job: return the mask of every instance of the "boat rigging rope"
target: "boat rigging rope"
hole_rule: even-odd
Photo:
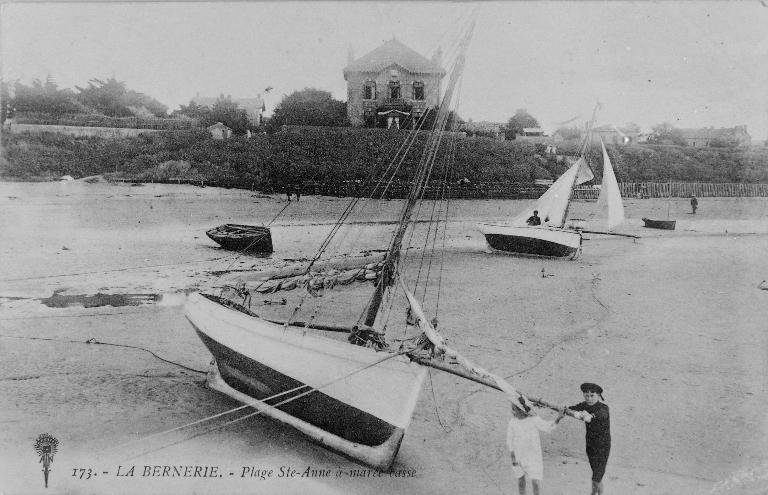
[[[283,400],[275,404],[265,404],[268,406],[274,408],[284,405],[316,391],[320,390],[374,366],[376,366],[386,361],[413,351],[413,349],[407,349],[396,353],[392,353],[384,357],[366,365],[357,368],[345,374],[332,379],[316,387],[311,387],[306,384],[285,392],[282,392],[258,401],[263,403],[290,392],[306,387],[310,389],[301,393]],[[208,429],[193,435],[151,450],[145,451],[129,458],[132,459],[173,446],[220,429],[258,415],[262,413],[262,409],[256,411],[225,423]],[[218,417],[243,408],[244,406],[243,406],[206,418],[201,419],[187,425],[181,426],[168,431],[174,431]],[[167,432],[161,432],[151,436],[159,436]]]

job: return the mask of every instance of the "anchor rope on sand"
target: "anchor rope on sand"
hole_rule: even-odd
[[[204,374],[207,372],[206,371],[198,370],[170,360],[164,358],[158,355],[154,352],[148,349],[139,346],[135,346],[127,344],[119,344],[99,341],[94,338],[91,338],[85,341],[66,339],[47,338],[41,337],[17,336],[2,334],[0,334],[0,337],[33,340],[37,340],[59,342],[65,343],[103,345],[127,348],[141,350],[149,353],[156,358],[167,363],[174,365],[193,372]]]

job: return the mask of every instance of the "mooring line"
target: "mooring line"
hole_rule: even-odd
[[[141,350],[149,353],[158,359],[165,362],[193,372],[204,374],[208,372],[188,367],[182,364],[163,358],[152,351],[143,347],[124,344],[118,344],[98,341],[94,338],[91,338],[85,341],[80,341],[68,339],[45,338],[40,337],[17,336],[2,334],[0,334],[0,337],[30,340],[37,340],[58,342],[91,345],[103,345],[128,348]]]

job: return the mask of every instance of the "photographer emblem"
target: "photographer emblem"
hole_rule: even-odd
[[[43,469],[45,486],[47,489],[50,466],[53,461],[53,458],[57,451],[58,445],[58,440],[49,434],[45,433],[38,436],[34,447],[40,458],[39,462],[43,463]]]

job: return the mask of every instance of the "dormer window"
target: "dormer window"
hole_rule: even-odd
[[[363,89],[363,99],[368,100],[376,100],[376,85],[375,81],[365,81]]]
[[[395,80],[391,80],[390,82],[389,80],[389,93],[390,93],[389,97],[393,99],[397,99],[401,98],[401,89],[400,82]]]
[[[424,87],[424,83],[419,81],[415,81],[413,84],[413,99],[416,100],[424,100],[425,98]]]

